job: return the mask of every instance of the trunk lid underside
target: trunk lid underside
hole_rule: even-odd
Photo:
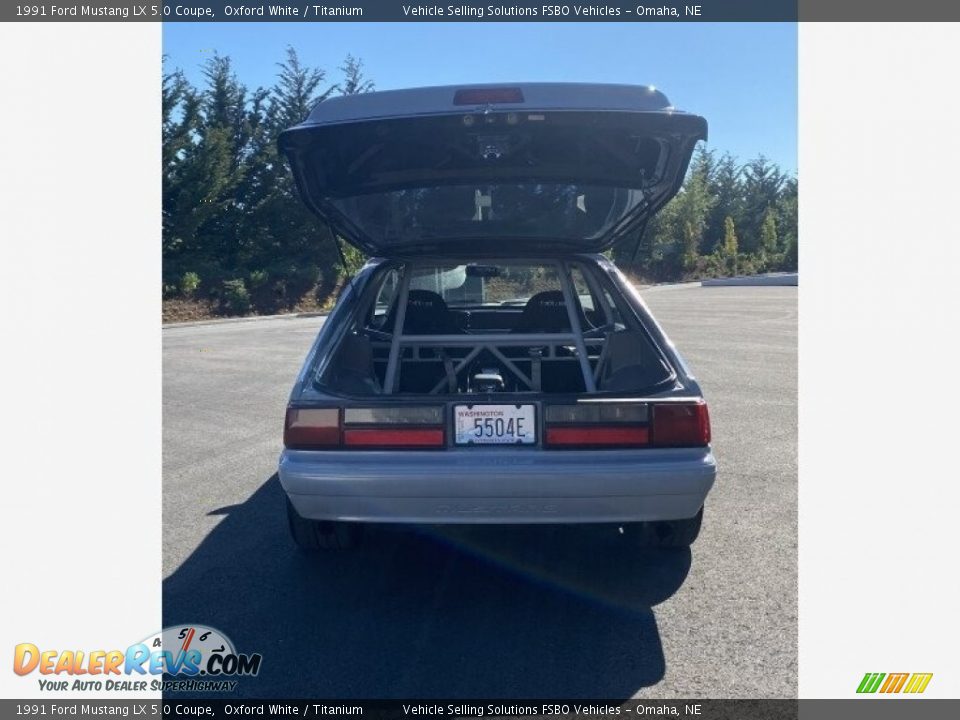
[[[283,133],[278,144],[288,158],[303,200],[342,237],[371,255],[398,257],[467,253],[475,255],[599,252],[624,239],[636,237],[650,217],[678,191],[697,140],[706,139],[705,119],[674,110],[662,94],[646,87],[544,84],[511,87],[431,88],[345,97],[320,103],[307,121]]]

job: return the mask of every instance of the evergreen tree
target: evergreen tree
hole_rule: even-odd
[[[779,251],[786,252],[792,245],[796,245],[798,221],[798,183],[796,178],[790,178],[784,185],[776,204],[778,221]]]
[[[773,207],[768,207],[763,219],[760,232],[762,253],[768,258],[776,254],[778,250],[778,242],[776,212]]]
[[[165,276],[174,280],[186,271],[196,271],[206,287],[215,287],[222,279],[222,267],[236,265],[237,249],[227,240],[228,228],[235,223],[238,215],[234,202],[243,167],[240,135],[243,131],[245,90],[237,81],[226,58],[214,57],[203,67],[208,86],[199,91],[190,87],[180,72],[167,75],[163,101],[164,179],[163,218],[165,261]]]
[[[304,65],[293,48],[288,48],[271,87],[249,90],[237,77],[228,57],[215,56],[204,63],[200,86],[193,86],[180,70],[164,71],[161,88],[164,296],[219,300],[229,312],[262,311],[294,306],[312,291],[321,303],[331,295],[343,278],[356,270],[364,259],[361,252],[345,244],[346,268],[342,264],[328,229],[303,205],[287,163],[277,150],[277,134],[304,119],[316,104],[335,94],[351,94],[373,90],[373,82],[365,76],[362,61],[350,55],[342,62],[340,82],[330,83],[324,70]],[[678,195],[650,220],[637,245],[627,242],[610,253],[619,264],[647,278],[666,281],[745,269],[796,269],[798,252],[797,225],[798,182],[762,156],[741,167],[733,156],[699,148]]]
[[[162,142],[161,155],[162,177],[162,202],[163,252],[165,258],[178,252],[184,240],[184,228],[180,225],[181,218],[177,210],[180,205],[181,194],[190,192],[189,183],[182,168],[193,147],[193,137],[199,122],[199,97],[180,71],[163,74],[161,95],[162,105]],[[172,277],[170,281],[175,285],[178,278]]]
[[[781,269],[785,271],[798,271],[798,243],[795,236],[790,242],[786,249],[782,264]]]
[[[715,164],[709,183],[709,190],[715,201],[708,217],[701,254],[707,255],[714,252],[723,242],[725,220],[729,215],[736,221],[741,217],[743,201],[741,179],[742,172],[736,160],[727,152]]]
[[[257,272],[254,301],[261,306],[268,303],[291,307],[316,286],[318,296],[326,297],[336,284],[336,278],[321,270],[331,266],[335,255],[326,229],[299,198],[290,169],[277,148],[277,136],[285,129],[306,119],[313,107],[334,93],[334,86],[324,85],[326,74],[322,69],[304,66],[294,48],[288,46],[284,61],[277,63],[277,80],[264,97],[262,131],[256,142],[257,158],[248,230],[249,236],[256,239],[257,253],[248,270]]]
[[[338,89],[342,95],[350,95],[374,91],[374,82],[366,78],[363,71],[363,61],[348,54],[343,63],[339,68],[343,75],[343,80],[338,87]]]
[[[724,238],[722,248],[722,254],[726,259],[734,275],[737,271],[738,265],[739,245],[738,238],[735,229],[735,224],[732,216],[726,216],[724,223]]]
[[[276,83],[271,93],[271,118],[276,132],[303,121],[314,107],[334,93],[336,85],[320,88],[326,77],[326,72],[320,68],[305,67],[300,61],[298,54],[292,46],[287,46],[285,61],[276,64],[279,69]]]
[[[761,230],[768,208],[775,205],[784,185],[786,178],[777,166],[762,155],[745,165],[743,170],[742,209],[737,227],[739,231],[741,250],[746,253],[753,254],[761,250]]]
[[[683,268],[690,271],[696,267],[700,249],[704,244],[704,237],[710,212],[717,200],[710,192],[709,186],[711,181],[713,157],[711,153],[701,148],[694,157],[682,193],[675,204],[678,230],[683,243]]]

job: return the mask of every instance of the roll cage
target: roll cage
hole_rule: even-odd
[[[610,336],[623,333],[625,315],[586,262],[575,259],[497,259],[503,263],[524,263],[552,269],[559,283],[568,329],[542,332],[487,332],[429,333],[405,331],[412,281],[416,270],[451,260],[420,259],[390,261],[382,271],[398,270],[397,289],[383,327],[375,328],[370,324],[384,276],[378,273],[362,290],[357,311],[345,333],[369,339],[370,359],[357,360],[357,364],[369,363],[379,379],[375,395],[459,393],[464,372],[483,358],[489,358],[508,374],[512,392],[544,393],[544,368],[566,367],[563,384],[573,393],[582,382],[582,392],[597,393],[602,378],[610,369]],[[442,365],[443,372],[416,391],[400,391],[402,375],[420,364]],[[573,278],[574,268],[579,270],[591,298],[594,323],[588,321]],[[639,329],[665,369],[661,381],[674,373],[640,323]],[[316,379],[321,380],[329,366],[317,369]],[[501,303],[504,309],[517,306],[512,303]]]
[[[588,392],[596,391],[596,382],[588,358],[586,341],[576,307],[577,301],[569,273],[569,264],[564,261],[543,261],[544,265],[554,267],[560,282],[571,331],[566,333],[472,334],[408,335],[403,332],[412,272],[403,272],[397,300],[397,311],[392,330],[384,390],[385,395],[396,392],[401,348],[411,347],[416,358],[423,348],[437,348],[456,347],[469,348],[468,353],[452,368],[455,376],[485,350],[498,359],[522,383],[531,391],[538,391],[535,370],[529,377],[508,357],[500,349],[504,347],[528,347],[534,344],[545,348],[551,358],[556,357],[557,345],[574,345],[583,377],[584,385]],[[448,381],[445,377],[430,390],[431,394],[439,393]]]

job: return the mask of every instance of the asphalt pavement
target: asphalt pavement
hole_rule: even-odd
[[[236,696],[280,698],[627,698],[792,697],[797,693],[797,287],[703,287],[687,285],[650,288],[643,296],[701,382],[710,407],[719,475],[707,503],[703,531],[691,551],[642,551],[613,528],[494,528],[408,531],[378,530],[359,550],[312,559],[298,554],[288,537],[282,495],[275,473],[287,393],[323,318],[294,318],[165,328],[163,332],[163,625],[190,623],[213,625],[231,638],[239,651],[264,654],[259,676],[240,680]]]

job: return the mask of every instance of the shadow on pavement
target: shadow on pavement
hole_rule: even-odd
[[[631,538],[610,527],[469,527],[411,530],[376,527],[357,550],[311,557],[299,554],[288,537],[282,492],[275,474],[243,504],[212,511],[225,518],[163,585],[164,626],[190,622],[211,625],[228,634],[240,652],[261,652],[264,658],[259,676],[240,680],[235,697],[284,698],[628,698],[640,688],[657,683],[665,673],[665,661],[652,606],[668,598],[681,586],[690,568],[690,551],[645,551],[637,549]]]

